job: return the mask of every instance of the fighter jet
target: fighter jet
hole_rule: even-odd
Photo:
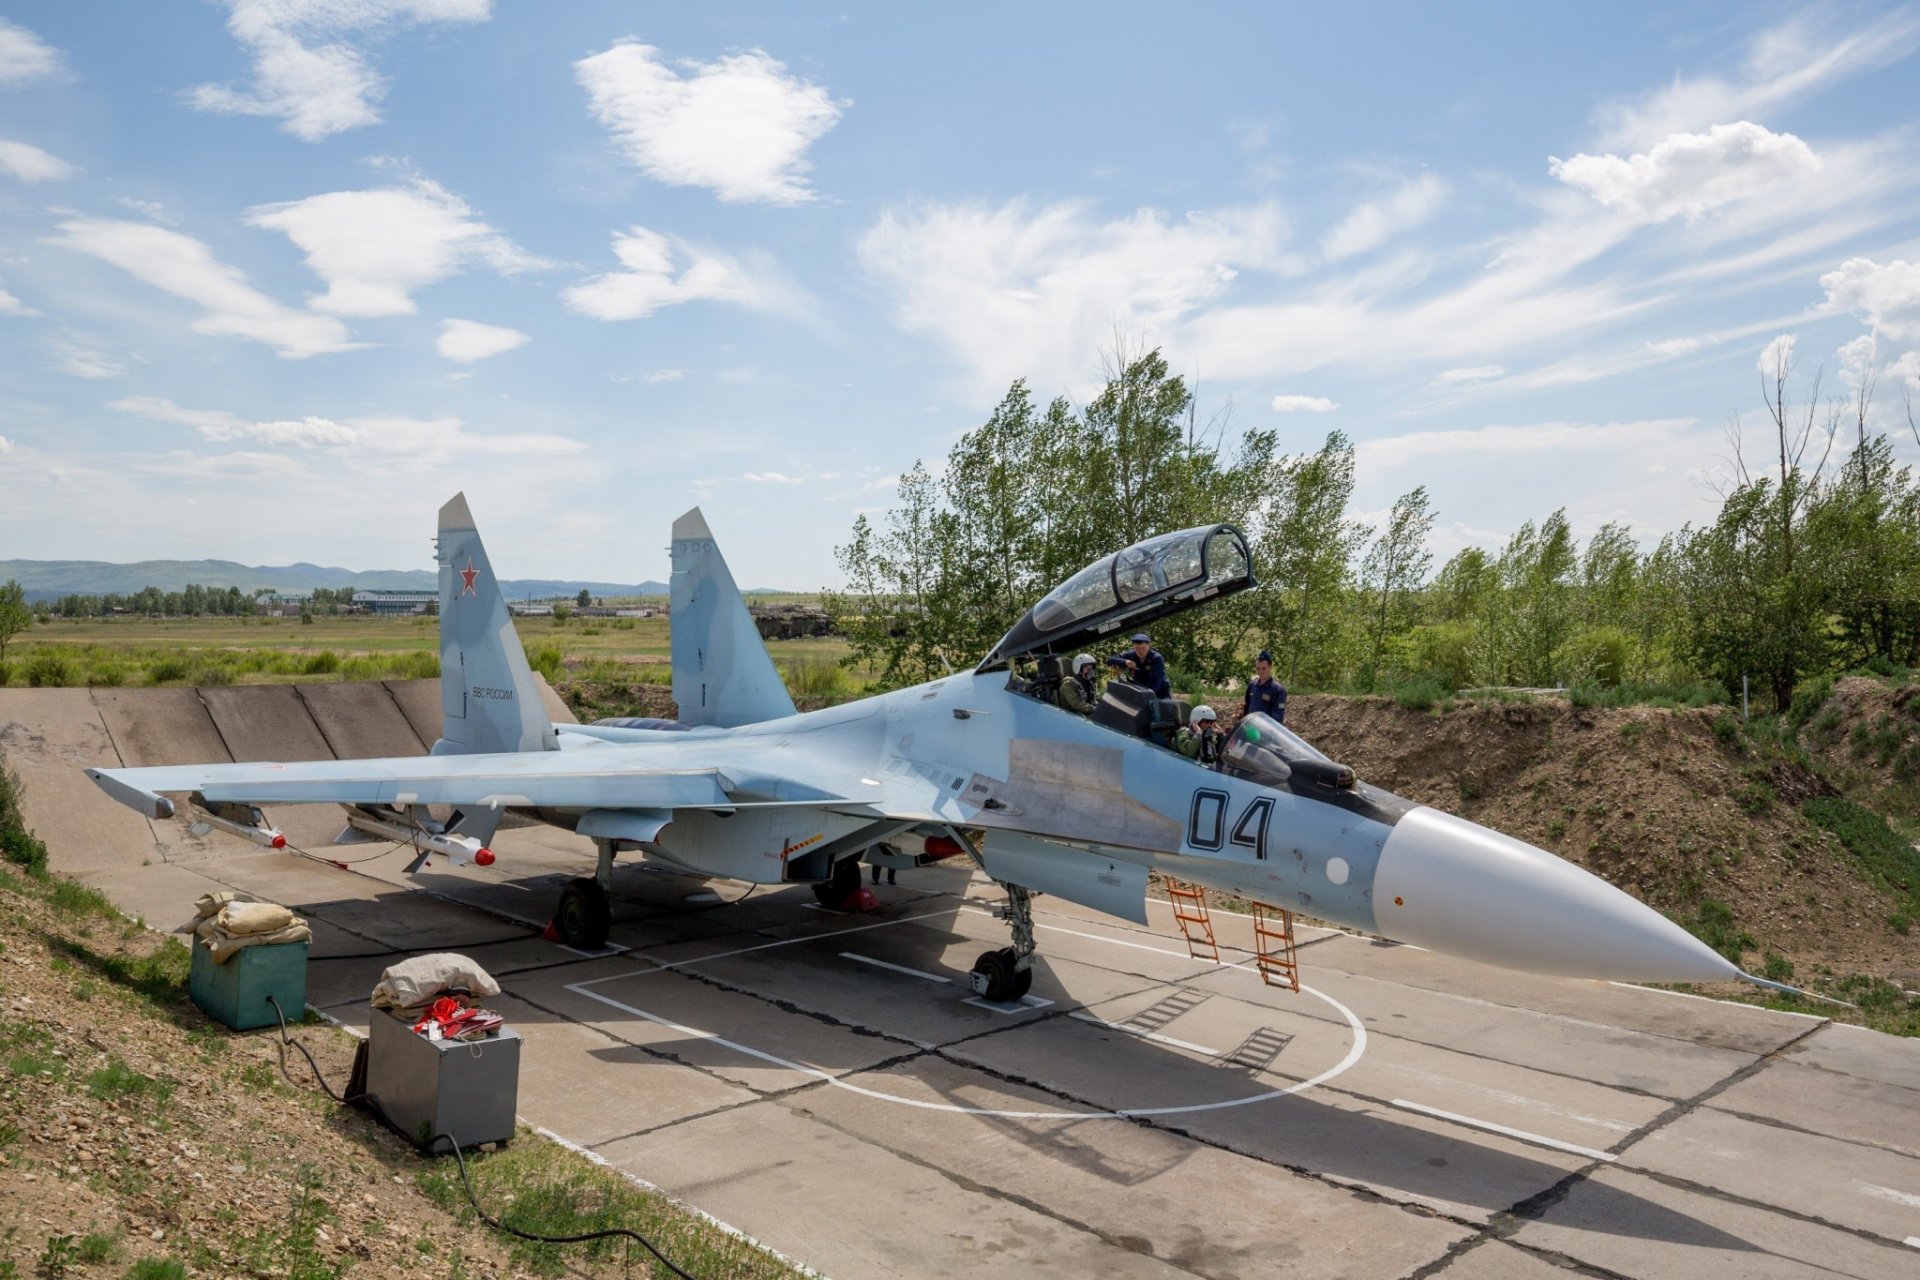
[[[760,884],[811,883],[823,902],[839,902],[860,886],[862,864],[906,868],[962,858],[1002,887],[1012,944],[980,955],[969,982],[988,1001],[1019,999],[1033,982],[1033,896],[1045,893],[1143,925],[1150,872],[1404,943],[1532,973],[1630,981],[1756,980],[1650,907],[1545,850],[1369,785],[1268,716],[1250,715],[1234,728],[1217,768],[1203,767],[1166,745],[1176,708],[1144,689],[1116,681],[1088,717],[1066,711],[1049,697],[1061,658],[1255,585],[1246,537],[1227,523],[1172,532],[1101,557],[1038,601],[972,671],[813,712],[797,713],[698,507],[672,525],[671,680],[680,719],[557,724],[548,718],[464,495],[440,508],[438,538],[443,731],[428,757],[86,770],[113,798],[159,820],[176,814],[170,794],[188,794],[195,813],[272,844],[260,805],[317,802],[348,807],[347,840],[389,835],[458,861],[494,862],[489,845],[507,812],[529,815],[592,840],[598,869],[563,889],[554,920],[561,941],[588,950],[606,942],[614,861],[631,853],[681,871]]]

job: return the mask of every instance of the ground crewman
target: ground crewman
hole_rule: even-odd
[[[1288,694],[1287,689],[1274,678],[1272,672],[1273,658],[1269,651],[1261,650],[1256,659],[1256,675],[1247,687],[1242,715],[1261,712],[1271,716],[1275,721],[1284,723]]]
[[[1171,693],[1164,656],[1152,646],[1149,634],[1137,633],[1131,637],[1132,652],[1121,656],[1131,669],[1133,682],[1151,690],[1157,698],[1169,698]]]
[[[1226,738],[1219,725],[1217,713],[1209,706],[1202,705],[1193,709],[1188,726],[1179,731],[1175,745],[1182,754],[1209,768],[1218,767]]]

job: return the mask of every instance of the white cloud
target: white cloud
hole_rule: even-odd
[[[688,370],[681,368],[663,368],[651,371],[643,376],[642,381],[651,384],[659,384],[681,380],[687,375]]]
[[[1355,458],[1361,467],[1390,468],[1429,458],[1451,458],[1466,454],[1514,457],[1538,454],[1598,450],[1614,456],[1637,449],[1642,455],[1660,448],[1696,425],[1696,418],[1673,418],[1601,424],[1569,422],[1550,422],[1527,425],[1490,425],[1478,428],[1429,431],[1359,442]]]
[[[460,363],[471,363],[490,358],[525,345],[530,339],[528,334],[510,328],[461,319],[449,319],[442,322],[441,332],[436,342],[436,349],[442,357]]]
[[[1501,378],[1507,373],[1505,367],[1498,364],[1483,365],[1445,370],[1433,378],[1430,385],[1437,387],[1446,387],[1485,381]]]
[[[123,376],[126,372],[125,366],[107,355],[89,342],[62,338],[56,342],[54,348],[60,371],[74,377],[91,380],[103,380]]]
[[[1339,406],[1333,400],[1323,397],[1303,395],[1276,395],[1271,402],[1272,410],[1279,412],[1293,412],[1300,411],[1320,413],[1335,411]]]
[[[562,291],[564,304],[578,314],[606,321],[641,319],[664,307],[694,301],[723,301],[757,310],[794,311],[801,305],[796,292],[769,257],[757,255],[746,266],[732,257],[638,226],[613,236],[614,254],[627,270],[597,276]]]
[[[930,204],[888,211],[862,236],[857,247],[865,270],[893,291],[896,318],[903,328],[943,339],[989,390],[1003,389],[1014,377],[1030,377],[1042,388],[1085,383],[1093,354],[1118,331],[1158,343],[1177,325],[1222,299],[1243,270],[1278,272],[1293,266],[1284,252],[1287,227],[1276,206],[1266,205],[1190,214],[1176,221],[1153,209],[1103,221],[1082,204],[1066,203],[1035,207],[1018,200],[996,207],[974,204]]]
[[[682,60],[679,72],[653,47],[629,39],[574,64],[576,77],[588,94],[590,111],[610,131],[629,161],[651,178],[669,184],[710,188],[722,201],[796,204],[817,198],[807,185],[807,149],[835,125],[847,103],[835,101],[824,88],[788,73],[784,65],[758,48],[709,62]]]
[[[7,89],[19,88],[35,81],[59,77],[65,74],[64,60],[60,52],[47,44],[32,32],[0,17],[0,88]]]
[[[1676,133],[1644,153],[1630,156],[1578,154],[1567,160],[1550,157],[1549,172],[1567,184],[1588,194],[1605,206],[1653,223],[1682,215],[1692,222],[1719,208],[1767,192],[1791,192],[1818,175],[1823,163],[1801,138],[1744,122],[1714,125],[1706,134]]]
[[[1839,376],[1844,385],[1857,391],[1872,374],[1877,363],[1877,343],[1873,335],[1867,334],[1857,337],[1839,347],[1837,352],[1840,368]]]
[[[33,184],[48,181],[62,181],[70,179],[80,172],[77,167],[31,144],[8,140],[0,140],[0,169],[22,182]]]
[[[23,317],[36,316],[38,312],[28,307],[2,285],[0,285],[0,315],[9,315]]]
[[[122,207],[143,215],[155,221],[170,225],[178,225],[180,219],[159,202],[124,196],[115,196],[114,201]]]
[[[1898,359],[1887,366],[1886,373],[1903,381],[1905,387],[1916,394],[1920,394],[1920,350],[1906,352]]]
[[[349,332],[339,320],[292,309],[256,291],[240,271],[219,261],[202,241],[153,224],[110,219],[82,218],[60,223],[61,236],[50,242],[106,261],[154,287],[200,306],[206,313],[191,325],[196,333],[221,336],[234,336],[274,346],[283,357],[297,358],[352,349]]]
[[[1692,353],[1703,345],[1702,339],[1695,337],[1680,337],[1663,340],[1649,340],[1644,344],[1649,353],[1661,357],[1676,357]]]
[[[15,443],[5,436],[0,436],[0,454],[9,453],[13,451]]]
[[[452,275],[476,260],[506,275],[549,265],[515,245],[475,217],[462,199],[431,181],[416,180],[403,187],[327,193],[297,201],[253,207],[247,214],[249,224],[284,232],[305,254],[307,266],[327,284],[326,292],[310,299],[315,310],[343,316],[388,316],[414,313],[413,291]]]
[[[494,435],[469,431],[457,417],[426,419],[379,415],[338,420],[310,415],[298,419],[255,421],[227,411],[185,408],[163,397],[135,396],[110,402],[111,408],[152,420],[192,428],[210,442],[254,442],[282,450],[326,449],[351,466],[384,474],[394,471],[421,472],[437,469],[452,461],[480,456],[571,456],[588,447],[572,437],[537,433]]]
[[[370,65],[362,45],[401,25],[481,22],[490,16],[492,0],[226,0],[229,9],[228,30],[253,58],[253,83],[245,91],[212,84],[197,86],[187,98],[199,110],[281,119],[282,131],[315,143],[337,132],[376,123],[381,119],[375,105],[385,92],[385,81]]]
[[[1321,242],[1323,256],[1329,261],[1337,261],[1367,252],[1385,243],[1395,235],[1418,226],[1428,220],[1444,201],[1447,194],[1447,184],[1436,174],[1422,174],[1404,184],[1386,198],[1360,204],[1324,236]]]
[[[1920,43],[1920,11],[1904,7],[1849,31],[1820,30],[1812,18],[1796,18],[1759,32],[1748,45],[1744,62],[1733,76],[1680,77],[1650,94],[1608,104],[1598,114],[1602,145],[1611,150],[1645,148],[1673,134],[1699,130],[1722,121],[1758,118],[1830,85],[1901,61]]]
[[[1763,346],[1756,362],[1756,368],[1764,376],[1770,377],[1783,367],[1792,367],[1798,336],[1790,333],[1780,333]]]
[[[806,483],[802,478],[791,476],[774,471],[744,473],[740,478],[748,483],[764,484],[794,485]]]
[[[1920,264],[1897,260],[1882,265],[1862,256],[1846,260],[1838,269],[1820,276],[1820,284],[1827,294],[1822,309],[1831,312],[1847,311],[1860,317],[1875,331],[1895,341],[1920,340]]]

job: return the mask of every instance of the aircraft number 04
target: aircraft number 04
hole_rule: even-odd
[[[1187,836],[1189,845],[1201,850],[1219,851],[1229,845],[1250,850],[1258,860],[1267,858],[1267,835],[1273,808],[1272,796],[1258,796],[1252,799],[1229,828],[1228,813],[1231,797],[1226,791],[1204,788],[1195,792],[1191,803]]]

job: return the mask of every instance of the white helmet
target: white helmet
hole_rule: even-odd
[[[1094,666],[1093,656],[1083,653],[1078,655],[1072,660],[1071,669],[1076,674],[1084,669]]]
[[[1218,715],[1211,706],[1201,705],[1193,709],[1190,718],[1190,728],[1197,732],[1203,724],[1217,721]]]

